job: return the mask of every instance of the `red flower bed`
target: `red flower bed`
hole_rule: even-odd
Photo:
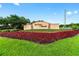
[[[71,31],[66,31],[53,33],[43,33],[29,32],[0,32],[0,36],[5,37],[16,38],[21,39],[28,40],[40,43],[48,43],[61,39],[74,36],[75,35],[79,34],[79,30],[75,30]]]

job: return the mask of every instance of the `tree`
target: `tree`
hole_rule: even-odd
[[[30,20],[25,18],[25,17],[22,16],[22,17],[15,15],[11,15],[4,18],[2,17],[0,17],[0,25],[2,25],[6,28],[9,27],[7,28],[19,29],[23,29],[23,25],[31,22],[30,21]]]
[[[2,17],[0,17],[0,24],[3,24],[4,22],[4,18]]]
[[[0,17],[0,29],[4,29],[9,28],[8,23],[6,19],[7,18]]]
[[[23,25],[31,22],[29,21],[31,20],[24,18],[26,17],[20,17],[16,15],[9,15],[11,16],[7,17],[8,21],[8,24],[10,24],[12,28],[17,29],[23,29]]]
[[[74,23],[70,24],[72,29],[79,29],[79,24],[75,24]]]

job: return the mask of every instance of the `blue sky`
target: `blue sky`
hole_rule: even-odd
[[[2,3],[4,4],[0,3],[0,16],[1,16],[5,17],[10,15],[11,14],[15,14],[21,16],[23,16],[30,19],[32,21],[43,20],[47,22],[54,23],[56,23],[63,24],[64,20],[64,9],[65,9],[68,11],[66,12],[67,16],[67,21],[68,25],[70,23],[79,23],[79,4],[75,3],[76,4],[73,4],[69,3],[71,4],[65,3],[61,4],[63,3],[24,3],[26,4],[22,3],[18,4],[20,3],[13,4],[15,3]]]

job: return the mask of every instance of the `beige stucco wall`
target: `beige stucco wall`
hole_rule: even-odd
[[[45,22],[36,22],[32,24],[34,30],[35,29],[48,29],[48,26],[49,24]]]
[[[50,24],[50,29],[59,29],[59,24]]]
[[[24,25],[24,30],[28,30],[32,29],[31,24],[28,24]]]
[[[24,30],[37,29],[59,29],[59,24],[50,24],[46,22],[34,22],[36,23],[28,24],[24,25]]]

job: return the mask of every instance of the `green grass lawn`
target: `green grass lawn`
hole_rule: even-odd
[[[75,55],[79,55],[79,36],[74,36],[74,37],[61,40],[48,44],[38,44],[33,42],[22,40],[17,40],[9,38],[4,38],[6,37],[2,38],[4,37],[0,37],[0,55],[3,56],[23,56],[21,55],[26,56],[68,56]]]
[[[63,31],[67,31],[69,30],[61,29],[33,29],[31,30],[23,30],[21,31],[28,32],[49,32],[47,33],[56,32]]]

